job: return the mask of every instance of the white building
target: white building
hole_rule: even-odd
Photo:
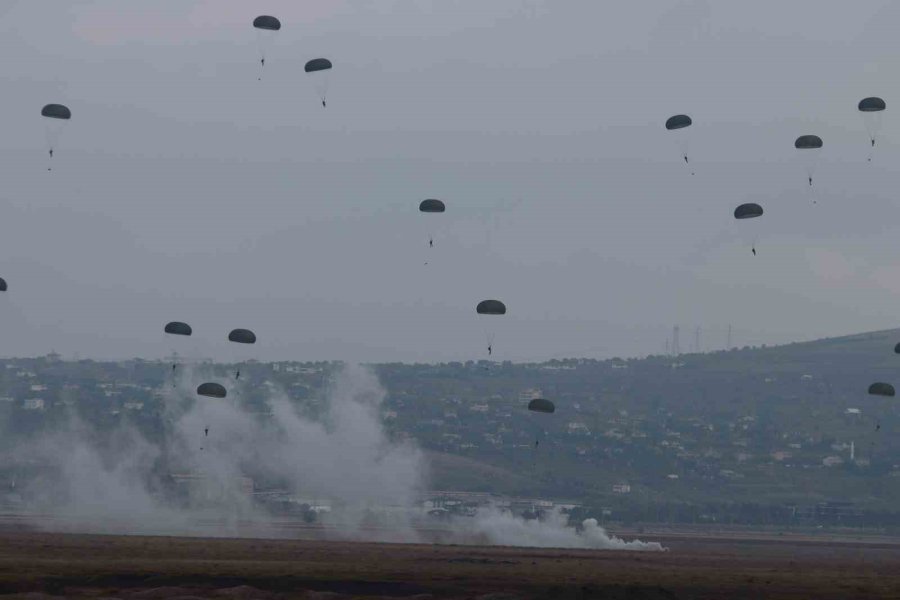
[[[23,408],[26,410],[38,410],[43,411],[45,408],[45,402],[43,398],[30,398],[24,400]]]

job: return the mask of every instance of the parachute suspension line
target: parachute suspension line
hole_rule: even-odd
[[[532,472],[536,473],[537,471],[538,453],[541,436],[542,431],[540,426],[536,422],[535,435],[535,443],[533,447],[532,456]]]
[[[494,343],[495,333],[485,330],[485,334],[487,345],[488,352],[489,356],[492,356],[493,348]]]

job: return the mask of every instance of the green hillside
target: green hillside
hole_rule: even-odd
[[[390,393],[389,402],[397,414],[394,428],[410,433],[424,446],[531,475],[531,491],[608,502],[621,497],[612,493],[614,483],[629,483],[632,497],[698,502],[752,502],[806,505],[830,501],[850,501],[874,510],[889,510],[900,488],[898,414],[895,401],[866,395],[872,380],[900,381],[900,356],[893,353],[900,329],[780,346],[677,356],[654,356],[638,360],[566,360],[527,365],[504,364],[487,369],[477,363],[433,365],[382,365],[377,368]],[[525,412],[525,390],[538,390],[557,404],[553,416]],[[507,479],[471,477],[472,489],[509,488]],[[531,447],[538,431],[544,441],[536,455]],[[441,473],[434,485],[447,487]]]
[[[900,523],[894,501],[900,494],[900,417],[896,399],[868,396],[866,387],[876,379],[900,384],[900,355],[893,353],[900,329],[774,347],[622,360],[567,359],[533,364],[460,363],[371,365],[387,394],[379,410],[389,436],[397,440],[412,440],[425,451],[430,463],[429,488],[571,499],[609,509],[614,518],[642,520],[782,522],[789,516],[816,513],[839,503],[861,523]],[[164,447],[169,423],[162,389],[171,389],[171,366],[156,361],[72,362],[46,358],[0,360],[0,451],[10,453],[39,432],[67,423],[75,413],[94,430],[99,444],[107,433],[126,429]],[[243,363],[239,402],[262,420],[270,413],[273,389],[285,394],[301,413],[317,418],[325,414],[332,376],[340,369],[339,363]],[[39,476],[43,467],[33,460],[30,466],[8,465],[0,471],[0,485]],[[530,413],[525,406],[537,395],[555,402],[555,414]],[[230,376],[233,365],[207,365],[204,373]],[[252,474],[259,489],[280,485]],[[170,471],[163,458],[153,469],[157,477]]]

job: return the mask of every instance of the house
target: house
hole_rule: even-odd
[[[585,423],[577,422],[569,422],[567,425],[568,433],[572,435],[590,435],[590,431]]]
[[[631,485],[624,483],[620,483],[618,484],[613,484],[612,489],[613,493],[620,494],[631,494]]]
[[[26,410],[37,410],[41,411],[45,410],[45,403],[44,399],[40,398],[29,398],[24,400],[23,407]]]

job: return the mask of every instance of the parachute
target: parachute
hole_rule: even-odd
[[[330,60],[323,58],[319,58],[308,61],[305,66],[305,73],[311,73],[331,69],[333,65]]]
[[[304,69],[307,74],[313,74],[316,79],[316,84],[317,92],[324,108],[326,104],[329,74],[333,66],[330,60],[323,58],[317,58],[307,62]]]
[[[251,331],[247,329],[233,329],[228,336],[228,340],[232,342],[244,344],[254,344],[256,341],[256,335]]]
[[[671,117],[666,121],[665,126],[667,130],[673,130],[682,129],[688,127],[692,124],[692,119],[687,115],[676,115]]]
[[[274,31],[279,31],[281,27],[281,23],[276,17],[263,15],[255,18],[253,22],[254,27],[261,30]]]
[[[679,114],[666,119],[665,126],[667,130],[676,132],[675,135],[682,157],[686,165],[689,164],[689,140],[688,129],[692,124],[692,119],[687,115]]]
[[[739,220],[755,218],[763,215],[763,210],[760,205],[753,203],[746,203],[737,207],[734,212],[734,217]]]
[[[535,413],[551,414],[555,412],[555,404],[549,400],[542,398],[533,398],[529,403],[527,407],[530,412]],[[534,423],[535,429],[535,437],[533,461],[533,468],[537,468],[537,454],[541,438],[545,435],[545,431],[539,421],[535,419]]]
[[[528,410],[534,412],[538,412],[551,414],[555,412],[555,406],[553,402],[542,398],[537,398],[530,401],[528,405]]]
[[[870,139],[871,148],[874,148],[876,141],[876,137],[882,127],[883,113],[886,108],[886,104],[884,100],[878,97],[869,97],[861,100],[857,105]],[[871,153],[868,159],[871,162]]]
[[[877,396],[890,397],[895,397],[895,388],[890,384],[881,382],[877,382],[870,385],[868,389],[868,394]]]
[[[506,307],[504,303],[498,300],[483,300],[477,304],[476,309],[477,314],[485,316],[497,316],[506,314]],[[491,356],[493,352],[493,343],[495,336],[495,331],[486,328],[485,333],[487,345],[488,355]]]
[[[257,339],[255,334],[251,331],[247,329],[234,329],[229,333],[228,338],[229,341],[241,344],[255,344]],[[236,362],[241,362],[247,357],[242,354],[236,358]],[[240,379],[240,371],[238,367],[236,371],[235,380]]]
[[[6,292],[8,288],[7,282],[2,278],[0,278],[0,292]]]
[[[763,215],[763,208],[759,205],[755,203],[745,203],[737,207],[734,211],[734,218],[739,221],[743,221],[757,218]],[[756,255],[756,244],[758,236],[758,225],[755,223],[748,223],[739,225],[739,227],[745,242],[751,245],[751,250],[754,256]]]
[[[809,185],[812,186],[813,176],[823,144],[822,139],[816,135],[802,135],[795,140],[794,146],[799,151],[802,158],[803,158],[808,178]]]
[[[164,331],[168,334],[184,336],[192,336],[192,329],[187,323],[179,322],[170,322],[166,324]]]
[[[69,108],[60,104],[46,104],[41,111],[41,115],[48,118],[67,120],[71,119],[71,112]]]
[[[813,135],[804,135],[797,138],[794,145],[796,149],[821,149],[823,146],[823,141],[819,136]]]
[[[895,345],[894,350],[895,353],[900,354],[900,343],[899,343]],[[3,288],[5,291],[5,281],[4,284],[4,288]]]
[[[169,341],[169,351],[172,358],[172,367],[171,372],[174,375],[177,368],[179,351],[185,349],[185,340],[179,340],[179,338],[188,337],[192,335],[192,329],[187,323],[174,321],[165,324],[164,331]],[[173,387],[177,384],[173,380]]]
[[[226,389],[221,384],[209,382],[200,385],[197,389],[197,394],[202,396],[214,398],[225,398],[227,395]]]
[[[64,128],[71,118],[71,112],[69,108],[60,104],[46,104],[41,111],[41,116],[44,117],[45,131],[46,138],[49,156],[52,159],[54,152],[56,146]],[[48,171],[52,169],[48,166]]]
[[[257,34],[257,41],[259,49],[260,61],[261,69],[264,68],[267,53],[273,42],[275,37],[275,32],[279,31],[281,27],[281,23],[277,18],[272,16],[263,15],[255,18],[253,24]]]
[[[445,212],[445,204],[441,200],[433,199],[426,199],[421,202],[419,206],[420,212],[427,213],[441,213]]]
[[[479,302],[476,308],[477,313],[483,315],[506,315],[506,307],[504,303],[498,300],[484,300]]]
[[[436,199],[425,199],[419,205],[419,211],[422,213],[430,213],[435,214],[444,213],[446,209],[444,202]],[[433,247],[434,243],[434,234],[429,232],[428,237],[429,238],[428,245],[429,247]],[[429,219],[429,225],[431,225],[431,221]]]

